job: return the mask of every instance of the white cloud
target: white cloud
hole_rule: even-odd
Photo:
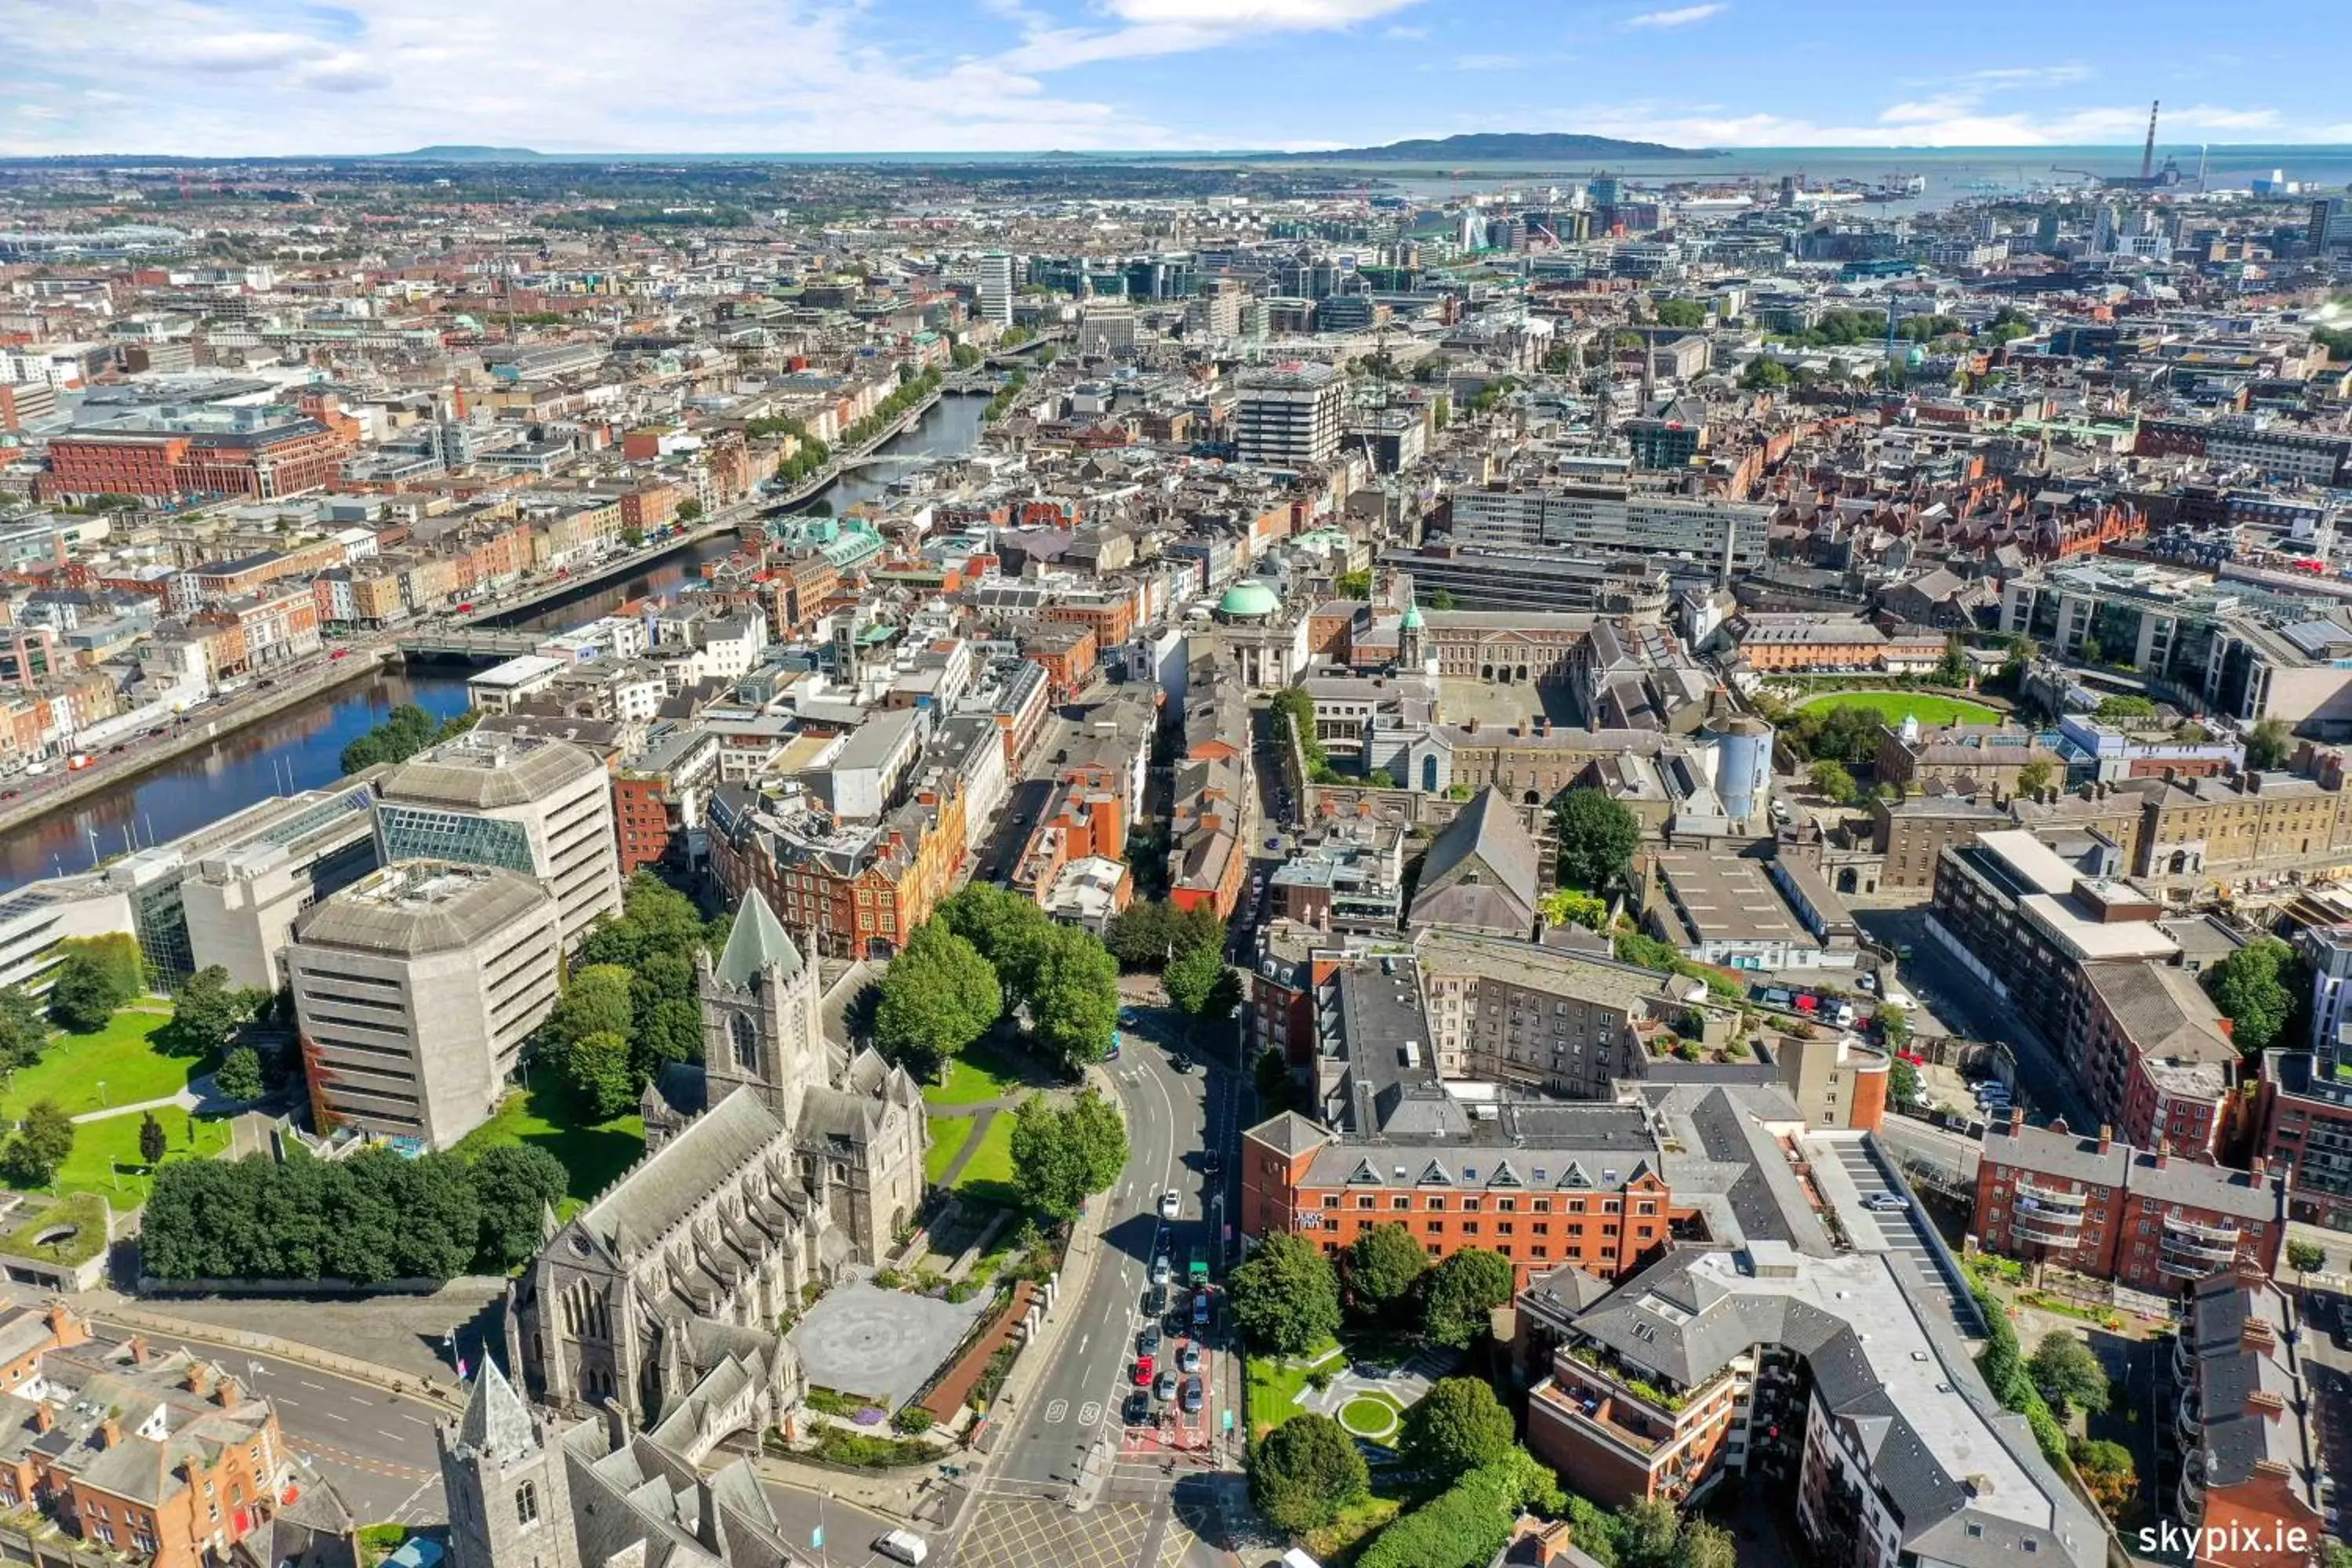
[[[1154,58],[1201,51],[1255,35],[1343,29],[1409,8],[1420,0],[1108,0],[1107,12],[1126,26],[1109,29],[1030,25],[1021,44],[1001,57],[1013,69],[1050,72],[1106,60]],[[1388,36],[1422,36],[1422,31],[1391,27]]]
[[[1989,89],[2063,86],[2087,79],[2094,74],[2090,68],[2079,64],[2067,63],[2042,66],[1984,69],[1968,73],[1962,79]]]
[[[66,115],[12,133],[12,152],[148,151],[224,154],[387,152],[430,142],[472,142],[569,151],[897,151],[1172,145],[1168,131],[1105,102],[1047,92],[1034,71],[1012,57],[928,63],[877,43],[862,0],[671,0],[657,8],[632,0],[391,0],[366,9],[356,33],[326,13],[260,0],[0,0],[0,29],[16,69],[58,84]],[[1288,0],[1276,10],[1289,18],[1367,14],[1376,0]]]
[[[1429,35],[1429,29],[1423,26],[1393,25],[1383,30],[1381,37],[1392,39],[1409,40],[1426,38]]]
[[[1728,10],[1728,4],[1710,3],[1643,13],[1628,19],[1624,25],[1632,28],[1678,28],[1707,20]]]
[[[1647,100],[1553,108],[1547,117],[1561,126],[1597,134],[1651,140],[1693,147],[1849,146],[1979,146],[1990,148],[2060,145],[2137,145],[2147,125],[2145,106],[2090,106],[2048,115],[1986,110],[1972,94],[1954,93],[1890,105],[1872,119],[1853,122],[1824,121],[1759,112],[1745,114],[1712,107]],[[2187,140],[2207,132],[2284,129],[2276,110],[2199,105],[2167,112],[2163,124],[2166,140]]]

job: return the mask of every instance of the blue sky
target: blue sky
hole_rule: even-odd
[[[497,143],[569,151],[795,152],[1339,146],[1475,131],[1577,131],[1697,146],[2137,143],[2150,98],[2164,100],[2167,142],[2352,142],[2352,105],[2326,62],[2352,58],[2352,7],[2305,1],[2291,17],[2206,0],[1987,0],[1922,6],[1842,0],[1634,0],[1623,5],[1499,0],[379,0],[351,6],[278,0],[0,0],[0,31],[12,57],[0,90],[0,151],[250,154],[386,152],[433,142]]]

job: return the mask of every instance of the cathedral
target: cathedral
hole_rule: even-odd
[[[570,1222],[554,1226],[509,1301],[509,1356],[533,1398],[560,1412],[611,1408],[635,1427],[664,1419],[724,1367],[756,1369],[761,1417],[771,1423],[800,1397],[802,1378],[778,1321],[802,1305],[805,1287],[832,1280],[845,1266],[876,1266],[922,1201],[928,1124],[919,1084],[870,1049],[851,1050],[824,1038],[820,979],[757,889],[747,894],[719,961],[698,960],[705,1062],[671,1067],[644,1095],[646,1155]]]

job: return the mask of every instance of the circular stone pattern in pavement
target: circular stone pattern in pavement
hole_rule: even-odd
[[[1367,1394],[1359,1394],[1349,1399],[1340,1408],[1338,1418],[1341,1426],[1352,1435],[1373,1441],[1381,1441],[1394,1435],[1400,1425],[1400,1414],[1396,1406],[1387,1399]]]

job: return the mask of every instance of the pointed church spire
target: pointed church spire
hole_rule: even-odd
[[[495,1463],[504,1464],[537,1452],[538,1443],[528,1407],[500,1371],[494,1357],[486,1352],[458,1429],[459,1445]]]
[[[717,966],[717,976],[730,986],[746,987],[771,964],[779,966],[787,981],[800,973],[802,956],[757,887],[748,890],[732,923],[729,941]]]

